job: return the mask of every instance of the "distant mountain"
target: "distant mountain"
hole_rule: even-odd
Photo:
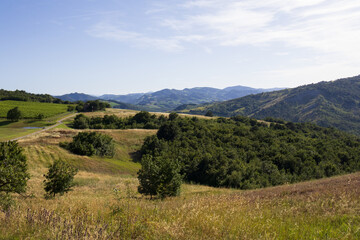
[[[212,111],[214,115],[223,116],[228,116],[241,115],[261,119],[268,117],[280,118],[288,121],[299,122],[312,122],[324,127],[335,127],[342,130],[360,135],[360,75],[354,77],[341,79],[329,82],[322,82],[279,91],[269,92],[248,96],[219,103],[208,104],[200,106],[183,106],[183,112],[198,114],[204,114],[208,111]]]
[[[222,89],[212,88],[208,87],[186,88],[182,90],[168,89],[164,89],[153,93],[145,94],[138,99],[135,103],[137,105],[149,108],[160,111],[168,111],[173,110],[178,107],[185,104],[197,104],[213,102],[219,101],[223,101],[244,96],[251,94],[254,94],[262,92],[272,91],[274,89],[256,89],[248,87],[240,86],[235,86]]]
[[[76,93],[72,93],[59,96],[55,96],[55,97],[60,99],[64,101],[69,101],[74,102],[79,101],[83,101],[96,100],[101,98],[97,97],[82,93],[80,93],[74,92]]]
[[[186,104],[195,104],[210,103],[218,101],[223,101],[252,94],[276,90],[279,89],[258,89],[241,86],[235,86],[221,89],[206,87],[186,88],[182,90],[170,89],[165,89],[150,93],[135,93],[123,95],[107,94],[96,97],[81,93],[74,93],[58,96],[57,97],[65,101],[83,101],[100,99],[121,102],[118,106],[119,107],[123,104],[131,104],[129,105],[123,105],[136,110],[159,111],[171,111],[180,106]]]
[[[131,94],[121,95],[109,94],[105,94],[100,96],[99,98],[106,100],[113,100],[118,101],[124,103],[136,104],[139,98],[143,96],[145,94],[143,93],[133,93]]]

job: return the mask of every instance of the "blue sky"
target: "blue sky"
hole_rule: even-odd
[[[0,0],[0,88],[11,90],[20,89],[36,93],[64,94],[77,91],[92,94],[146,92],[169,88],[179,89],[203,86],[222,88],[229,86],[241,85],[259,88],[284,87],[294,87],[310,83],[333,80],[360,74],[360,1],[356,0],[222,0],[75,0]]]

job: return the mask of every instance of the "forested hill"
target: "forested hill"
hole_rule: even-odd
[[[163,123],[156,134],[145,139],[141,152],[142,156],[142,163],[148,163],[170,159],[180,165],[181,173],[186,181],[214,186],[230,187],[246,189],[270,186],[332,176],[360,170],[360,138],[340,131],[333,128],[324,128],[308,123],[266,123],[240,116],[229,118],[206,119],[173,117],[174,116]]]
[[[262,93],[261,94],[251,95],[236,99],[219,103],[210,104],[198,107],[186,111],[193,114],[204,114],[209,111],[218,116],[230,116],[239,115],[248,116],[259,119],[263,119],[267,117],[280,118],[288,121],[299,122],[311,122],[326,127],[334,127],[355,134],[360,135],[360,76],[341,79],[334,81],[307,85],[291,89],[287,89],[279,91]]]
[[[74,92],[76,93],[72,93],[59,96],[54,96],[64,101],[76,102],[77,101],[90,101],[100,99],[97,97],[82,93],[80,93]]]
[[[57,103],[62,103],[62,100],[59,99],[52,96],[48,94],[37,94],[29,93],[25,91],[21,90],[10,91],[2,89],[0,89],[0,101],[2,100],[6,100],[25,101],[38,102]]]

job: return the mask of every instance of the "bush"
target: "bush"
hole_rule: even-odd
[[[26,191],[27,182],[30,177],[27,166],[26,157],[22,153],[23,149],[19,146],[17,142],[13,141],[9,142],[1,142],[0,145],[0,190],[1,206],[3,210],[7,210],[9,207],[8,203],[10,203],[11,199],[9,193],[16,193],[20,194]]]
[[[41,120],[45,118],[44,114],[41,113],[37,115],[36,118],[36,119]]]
[[[74,185],[73,181],[74,177],[78,171],[78,169],[74,168],[67,163],[63,161],[59,160],[55,160],[55,161],[49,168],[48,173],[43,176],[47,179],[45,180],[44,181],[46,194],[45,197],[48,198],[55,197],[56,193],[62,195],[67,192],[72,190],[71,189]]]
[[[115,153],[113,140],[110,136],[94,132],[82,132],[77,134],[77,135],[73,137],[73,142],[67,143],[61,143],[60,146],[65,148],[74,153],[80,155],[85,155],[90,156],[95,155],[113,157],[114,153]]]
[[[152,157],[151,155],[147,155],[142,158],[141,166],[142,166],[138,173],[138,178],[140,184],[138,188],[139,193],[152,196],[157,196],[163,198],[170,196],[175,196],[179,195],[182,181],[182,177],[180,174],[180,166],[178,161],[174,161],[167,158]]]
[[[21,112],[18,108],[19,107],[14,107],[16,108],[10,109],[7,113],[7,119],[11,121],[17,121],[22,117],[22,113]]]

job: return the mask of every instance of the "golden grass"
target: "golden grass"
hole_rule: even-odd
[[[163,201],[145,198],[136,193],[137,182],[136,178],[124,178],[120,176],[80,171],[76,177],[74,191],[51,200],[43,199],[42,174],[47,170],[43,168],[32,172],[32,178],[29,182],[29,192],[35,197],[24,199],[17,196],[18,206],[7,215],[0,213],[0,221],[1,239],[15,238],[26,239],[186,239],[360,239],[360,192],[358,187],[360,183],[360,173],[328,179],[297,184],[250,191],[228,190],[195,185],[183,185],[181,196],[167,199]]]

